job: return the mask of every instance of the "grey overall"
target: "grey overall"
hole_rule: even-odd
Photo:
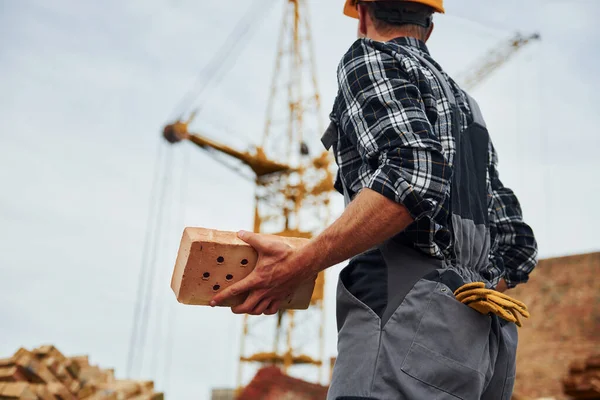
[[[340,275],[337,293],[338,355],[327,400],[362,399],[395,400],[490,399],[507,400],[511,398],[514,383],[517,340],[516,326],[493,315],[484,315],[457,301],[452,293],[465,283],[483,280],[479,272],[486,268],[490,249],[486,177],[489,135],[477,103],[469,98],[474,123],[461,132],[457,101],[447,81],[437,68],[410,48],[405,48],[433,72],[451,103],[456,152],[451,191],[452,230],[454,237],[456,260],[452,263],[429,257],[391,239],[379,247],[387,268],[387,305],[381,317],[349,292],[344,281],[344,270]],[[338,139],[337,127],[332,123],[322,139],[328,150]],[[346,205],[352,200],[343,181]]]

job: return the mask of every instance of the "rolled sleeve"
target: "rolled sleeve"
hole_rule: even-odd
[[[378,167],[372,175],[369,181],[365,187],[377,192],[390,199],[405,206],[414,220],[418,219],[424,216],[432,216],[435,212],[439,202],[443,195],[434,193],[428,198],[423,196],[422,193],[427,191],[428,188],[424,186],[418,187],[411,185],[402,174],[403,171],[398,163],[391,162],[387,162]]]
[[[398,61],[387,54],[375,51],[369,47],[363,45],[361,58],[354,56],[351,62],[341,64],[338,72],[340,95],[344,97],[345,109],[336,110],[342,130],[354,144],[363,161],[357,177],[348,185],[356,191],[366,187],[396,202],[403,204],[415,220],[424,217],[434,217],[439,210],[450,190],[451,168],[443,153],[443,149],[428,119],[418,88],[411,82]]]

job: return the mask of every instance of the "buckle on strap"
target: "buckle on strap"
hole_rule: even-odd
[[[337,126],[335,123],[331,122],[325,132],[321,137],[321,141],[326,149],[327,150],[329,151],[335,142],[337,142],[338,137]]]

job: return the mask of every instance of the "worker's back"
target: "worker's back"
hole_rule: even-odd
[[[448,261],[466,281],[486,281],[494,287],[506,270],[501,256],[508,252],[519,259],[521,270],[509,271],[516,282],[526,280],[526,272],[535,266],[536,245],[531,229],[522,222],[519,204],[512,192],[503,186],[498,177],[496,154],[477,103],[461,90],[458,86],[431,57],[425,43],[413,38],[401,37],[384,43],[366,39],[357,40],[344,57],[338,68],[340,88],[331,117],[339,126],[339,139],[335,149],[339,167],[336,188],[343,193],[342,180],[352,196],[373,180],[368,165],[377,165],[382,156],[402,167],[400,176],[405,184],[392,189],[396,198],[404,197],[407,207],[420,217],[395,239],[429,256]],[[379,109],[361,111],[360,115],[351,111],[362,108],[351,93],[357,87],[363,88],[361,94],[364,103],[386,104]],[[371,252],[368,256],[361,255],[356,262],[371,264],[378,261]],[[385,146],[394,147],[399,142],[394,154],[386,153]],[[525,251],[512,251],[509,247],[518,243]],[[367,269],[378,269],[372,265],[363,265]],[[404,137],[398,140],[391,136],[399,134]],[[417,195],[406,196],[408,190]],[[386,183],[380,186],[385,192]],[[392,105],[399,98],[399,105]],[[453,114],[453,102],[457,108]],[[439,71],[442,79],[435,75]]]

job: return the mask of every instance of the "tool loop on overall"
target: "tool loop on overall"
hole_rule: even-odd
[[[520,327],[522,326],[520,317],[529,318],[530,315],[525,304],[502,293],[495,290],[485,288],[485,284],[481,282],[473,282],[462,286],[453,293],[457,300],[483,314],[494,314],[501,318],[514,323]]]

